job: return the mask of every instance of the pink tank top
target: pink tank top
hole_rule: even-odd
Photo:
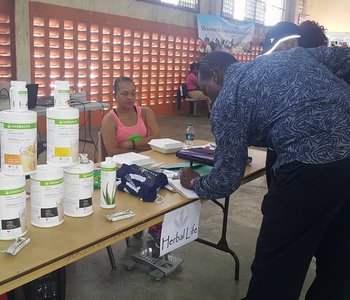
[[[119,144],[126,141],[135,140],[139,140],[147,136],[147,128],[142,118],[141,111],[141,107],[135,105],[134,107],[135,107],[137,114],[137,122],[135,125],[131,126],[128,127],[123,124],[113,109],[108,113],[112,114],[112,115],[115,120],[117,124],[117,128],[116,137],[117,143]]]

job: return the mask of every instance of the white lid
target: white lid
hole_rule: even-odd
[[[29,110],[23,111],[4,110],[0,112],[0,122],[9,122],[17,124],[32,123],[36,123],[37,121],[37,112]]]
[[[152,139],[148,144],[159,147],[159,148],[170,149],[175,148],[179,148],[183,147],[183,143],[179,141],[168,138],[164,138],[160,139]]]
[[[30,175],[30,178],[36,180],[47,180],[58,179],[63,178],[63,169],[58,167],[51,166],[51,165],[44,164],[42,165],[38,165],[37,168],[36,172]]]
[[[24,86],[25,88],[26,84],[26,81],[11,81],[11,86]]]
[[[127,152],[129,153],[125,153],[116,155],[113,156],[113,161],[120,165],[121,165],[124,163],[129,165],[131,164],[135,164],[139,166],[143,166],[152,163],[152,161],[150,157],[133,152]]]
[[[94,168],[94,164],[93,161],[89,160],[89,163],[82,163],[69,167],[64,168],[64,172],[66,173],[73,174],[79,174],[93,172]]]
[[[8,176],[0,172],[0,190],[5,190],[19,188],[25,186],[25,176]]]
[[[62,81],[56,80],[55,83],[56,86],[62,86],[60,87],[64,86],[69,87],[69,81]]]
[[[47,117],[51,118],[52,119],[69,119],[74,118],[78,119],[79,117],[79,109],[68,106],[66,107],[48,107],[46,110]]]
[[[111,168],[115,168],[116,166],[116,162],[111,158],[113,157],[107,157],[106,156],[105,161],[101,162],[101,167]]]

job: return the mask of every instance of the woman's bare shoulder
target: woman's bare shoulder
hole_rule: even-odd
[[[115,123],[114,119],[111,113],[107,113],[103,118],[102,121],[102,125],[107,124]]]
[[[142,108],[141,106],[141,112],[145,115],[153,114],[153,110],[151,108],[143,106]]]

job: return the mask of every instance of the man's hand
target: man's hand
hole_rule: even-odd
[[[180,182],[182,186],[188,189],[192,189],[193,187],[193,179],[200,176],[200,174],[196,172],[190,167],[186,167],[186,168],[181,169],[180,176]]]

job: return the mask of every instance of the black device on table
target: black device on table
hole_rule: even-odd
[[[215,150],[213,149],[204,148],[200,147],[195,147],[197,148],[183,149],[176,152],[176,156],[179,158],[187,160],[194,162],[196,162],[207,165],[212,166],[214,165],[214,156]],[[250,164],[252,161],[252,157],[248,156],[247,160],[247,164]]]

